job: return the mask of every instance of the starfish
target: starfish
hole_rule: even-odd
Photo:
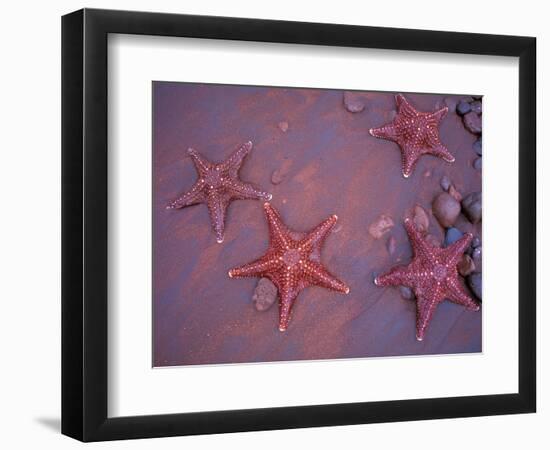
[[[346,294],[349,294],[349,287],[328,272],[321,263],[320,258],[321,247],[329,232],[337,221],[337,215],[332,215],[308,233],[298,233],[291,230],[285,225],[277,211],[268,203],[263,203],[269,228],[270,244],[265,254],[257,260],[229,271],[228,275],[233,278],[246,277],[267,277],[275,284],[279,293],[279,331],[285,331],[288,325],[293,304],[301,290],[309,286],[315,285]]]
[[[368,131],[372,136],[396,142],[400,146],[402,154],[402,171],[405,178],[409,177],[418,159],[425,154],[431,154],[441,158],[450,163],[455,161],[454,157],[440,141],[438,127],[440,122],[448,112],[447,106],[434,112],[421,112],[417,110],[407,101],[403,95],[399,94],[395,96],[397,107],[397,114],[392,123],[376,128],[372,128]]]
[[[205,202],[208,208],[212,227],[216,235],[218,244],[224,241],[224,232],[226,211],[231,201],[239,199],[256,199],[269,200],[273,197],[268,193],[258,189],[251,184],[241,181],[238,174],[244,159],[253,147],[252,142],[248,141],[237,149],[223,163],[217,164],[210,162],[192,148],[188,148],[188,153],[191,157],[198,173],[199,177],[191,189],[169,204],[166,209],[177,209]]]
[[[378,286],[392,286],[403,285],[412,289],[416,296],[416,339],[422,342],[427,327],[438,305],[446,299],[463,306],[470,310],[479,310],[479,305],[468,295],[458,277],[457,265],[472,239],[472,235],[468,233],[447,248],[432,247],[415,228],[411,219],[405,219],[405,225],[414,253],[413,259],[409,265],[395,267],[386,274],[376,277],[374,283]]]

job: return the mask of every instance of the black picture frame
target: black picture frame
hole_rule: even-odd
[[[92,441],[356,424],[535,412],[536,404],[536,38],[528,37],[414,30],[250,19],[84,9],[62,17],[62,433],[83,441]],[[108,229],[107,224],[107,38],[109,33],[200,38],[385,49],[509,56],[519,57],[519,353],[519,393],[457,397],[223,411],[109,418],[107,414],[108,383],[107,376],[107,248]]]

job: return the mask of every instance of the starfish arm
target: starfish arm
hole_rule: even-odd
[[[402,94],[397,94],[395,97],[398,113],[408,118],[413,118],[419,115],[418,111],[410,104]]]
[[[307,234],[307,235],[300,243],[301,247],[311,247],[315,245],[321,246],[330,231],[335,224],[338,218],[336,215],[332,215],[329,217]]]
[[[248,141],[235,150],[221,165],[221,169],[224,170],[229,171],[233,177],[235,177],[242,164],[243,160],[250,151],[252,149],[253,145],[251,141]]]
[[[289,247],[293,240],[290,237],[290,231],[283,222],[278,212],[270,205],[272,204],[266,202],[264,205],[264,209],[266,216],[268,224],[270,237],[271,241],[276,242],[285,247]]]
[[[469,246],[474,236],[470,233],[465,233],[460,239],[452,244],[448,247],[442,249],[443,258],[447,261],[447,265],[454,268],[460,261],[464,253]]]
[[[388,124],[383,126],[375,128],[370,128],[369,132],[373,137],[380,138],[396,142],[398,139],[398,134],[396,128],[393,124]]]
[[[418,341],[422,341],[425,335],[425,332],[430,322],[437,307],[441,300],[437,296],[437,292],[432,292],[432,295],[428,298],[421,296],[417,296],[416,307],[416,337]]]
[[[479,306],[468,294],[462,285],[457,276],[447,282],[447,298],[452,302],[463,306],[470,310],[476,311],[479,310]]]
[[[296,298],[297,298],[299,291],[288,281],[284,281],[278,285],[280,302],[279,303],[279,330],[282,332],[286,330],[288,326],[290,319],[292,307]]]
[[[190,190],[183,194],[175,200],[171,202],[167,205],[167,209],[177,209],[192,205],[199,203],[204,202],[204,190],[203,192],[204,183],[199,179],[193,186]]]
[[[429,118],[430,120],[434,120],[437,124],[438,123],[445,117],[448,112],[448,107],[444,107],[432,113],[430,113]]]
[[[447,162],[451,163],[455,161],[455,157],[450,153],[446,146],[442,145],[441,143],[430,148],[428,152],[436,156],[441,158]]]
[[[406,178],[410,177],[417,162],[419,158],[420,154],[418,151],[404,143],[401,143],[402,161],[402,172],[404,177]]]
[[[192,148],[188,148],[188,153],[192,159],[193,162],[199,174],[199,175],[203,176],[213,165],[205,158]]]
[[[303,266],[303,271],[307,276],[309,284],[322,287],[339,292],[348,294],[350,290],[348,286],[329,272],[321,265],[313,261],[306,261]]]
[[[269,255],[265,255],[260,258],[252,262],[230,270],[228,273],[231,278],[254,277],[261,277],[268,276],[270,272],[278,271],[282,264],[277,257],[275,258]]]
[[[408,266],[398,266],[393,268],[385,274],[377,276],[374,280],[374,283],[378,286],[384,287],[387,286],[398,286],[402,285],[410,287],[413,287],[413,280],[411,276],[411,272]]]
[[[410,218],[406,218],[404,222],[404,226],[407,232],[415,257],[419,257],[423,259],[432,259],[432,254],[434,253],[434,249],[429,243],[424,239],[422,235],[415,227],[413,222]],[[436,251],[441,249],[435,249]]]
[[[222,243],[224,239],[225,215],[226,215],[227,201],[222,197],[224,196],[216,191],[213,191],[208,194],[207,199],[207,204],[209,212],[212,227],[216,235],[217,242]]]
[[[231,196],[235,199],[252,199],[271,200],[272,196],[270,193],[265,192],[258,189],[250,183],[245,183],[235,179],[228,179],[225,185]]]

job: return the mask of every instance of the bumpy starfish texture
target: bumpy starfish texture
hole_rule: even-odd
[[[403,285],[412,289],[416,296],[416,336],[419,341],[423,340],[426,329],[438,305],[446,299],[463,306],[470,310],[479,310],[479,306],[468,294],[459,279],[457,265],[472,239],[472,235],[468,233],[449,247],[441,248],[431,246],[416,229],[410,219],[405,219],[405,226],[413,249],[414,255],[412,262],[408,265],[395,267],[386,274],[376,277],[374,281],[377,286],[392,286]]]
[[[238,173],[245,157],[252,148],[252,142],[248,141],[232,153],[229,158],[222,163],[216,164],[209,161],[192,148],[187,149],[193,161],[199,177],[191,189],[169,204],[166,209],[177,209],[205,202],[208,208],[212,227],[216,235],[218,244],[224,241],[226,211],[231,201],[241,199],[257,199],[268,200],[272,198],[271,194],[260,190],[251,184],[240,180]]]
[[[448,112],[449,108],[445,107],[434,112],[421,112],[417,110],[407,101],[402,94],[396,95],[397,113],[392,123],[378,128],[372,128],[368,131],[372,136],[396,142],[400,146],[402,154],[402,171],[405,178],[410,176],[417,161],[423,154],[430,154],[441,158],[450,163],[455,161],[454,157],[440,141],[438,125]]]
[[[337,215],[332,215],[307,234],[294,232],[284,224],[279,214],[268,202],[264,206],[269,228],[270,242],[267,252],[260,258],[252,262],[229,271],[229,276],[233,278],[244,277],[267,277],[275,284],[279,293],[279,331],[285,331],[289,323],[292,306],[300,291],[311,285],[319,286],[342,293],[349,294],[349,287],[330,273],[322,264],[320,258],[321,248],[325,239],[337,220]]]

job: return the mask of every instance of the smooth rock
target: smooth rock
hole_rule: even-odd
[[[470,112],[464,115],[463,120],[465,126],[471,133],[479,135],[482,133],[482,121],[480,116],[471,110]]]
[[[288,122],[284,121],[282,121],[278,123],[278,128],[284,133],[288,132],[289,126]]]
[[[482,300],[482,276],[480,272],[474,272],[467,277],[468,284],[470,288],[475,295],[479,300]]]
[[[470,103],[471,109],[471,110],[477,114],[482,114],[482,102],[478,100],[476,100]]]
[[[254,292],[253,299],[255,306],[258,311],[265,311],[271,307],[276,301],[278,292],[276,286],[267,278],[261,278],[258,282]]]
[[[412,212],[412,220],[414,225],[417,230],[423,233],[427,231],[429,226],[429,218],[428,214],[421,205],[415,205]]]
[[[481,156],[482,154],[482,138],[480,137],[473,143],[472,147],[475,152],[478,156]]]
[[[276,185],[279,184],[284,181],[289,172],[290,168],[292,164],[292,160],[289,159],[285,159],[282,163],[280,167],[272,172],[271,179],[271,183]]]
[[[464,115],[470,112],[471,111],[471,107],[469,102],[462,100],[457,104],[456,111],[459,115]]]
[[[472,252],[472,258],[474,262],[477,266],[481,265],[482,257],[482,247],[480,246],[481,247],[476,247]]]
[[[432,204],[432,211],[439,222],[444,228],[448,228],[454,224],[460,213],[460,203],[452,196],[446,192],[441,192],[434,200]]]
[[[400,286],[399,289],[400,293],[402,298],[406,300],[413,300],[415,297],[413,292],[411,288],[404,286]]]
[[[363,99],[356,94],[351,92],[344,92],[343,101],[344,101],[344,105],[347,111],[353,113],[357,113],[363,111],[365,108],[365,103]]]
[[[284,177],[279,169],[277,169],[272,172],[271,179],[272,184],[276,184],[275,185],[279,184],[283,181]]]
[[[473,272],[474,271],[476,267],[474,262],[470,256],[466,254],[465,253],[457,266],[458,271],[462,276],[466,276]]]
[[[476,224],[481,220],[482,216],[482,198],[480,192],[474,192],[466,196],[462,201],[462,209],[464,213],[471,223]]]
[[[368,230],[370,235],[376,239],[378,239],[391,230],[394,225],[392,218],[388,216],[383,214],[374,222],[370,225]]]
[[[473,167],[477,170],[482,170],[482,158],[480,157],[478,158],[476,158],[473,163]]]
[[[395,253],[396,247],[396,239],[392,236],[390,236],[387,241],[386,245],[389,255],[393,255]]]
[[[445,191],[448,191],[451,185],[451,181],[446,175],[441,178],[440,183],[441,188]]]
[[[447,229],[445,236],[445,247],[447,247],[460,239],[463,235],[461,231],[454,227],[452,227]]]
[[[479,237],[478,236],[474,236],[472,240],[472,241],[471,245],[473,249],[474,249],[481,246],[481,241]]]

